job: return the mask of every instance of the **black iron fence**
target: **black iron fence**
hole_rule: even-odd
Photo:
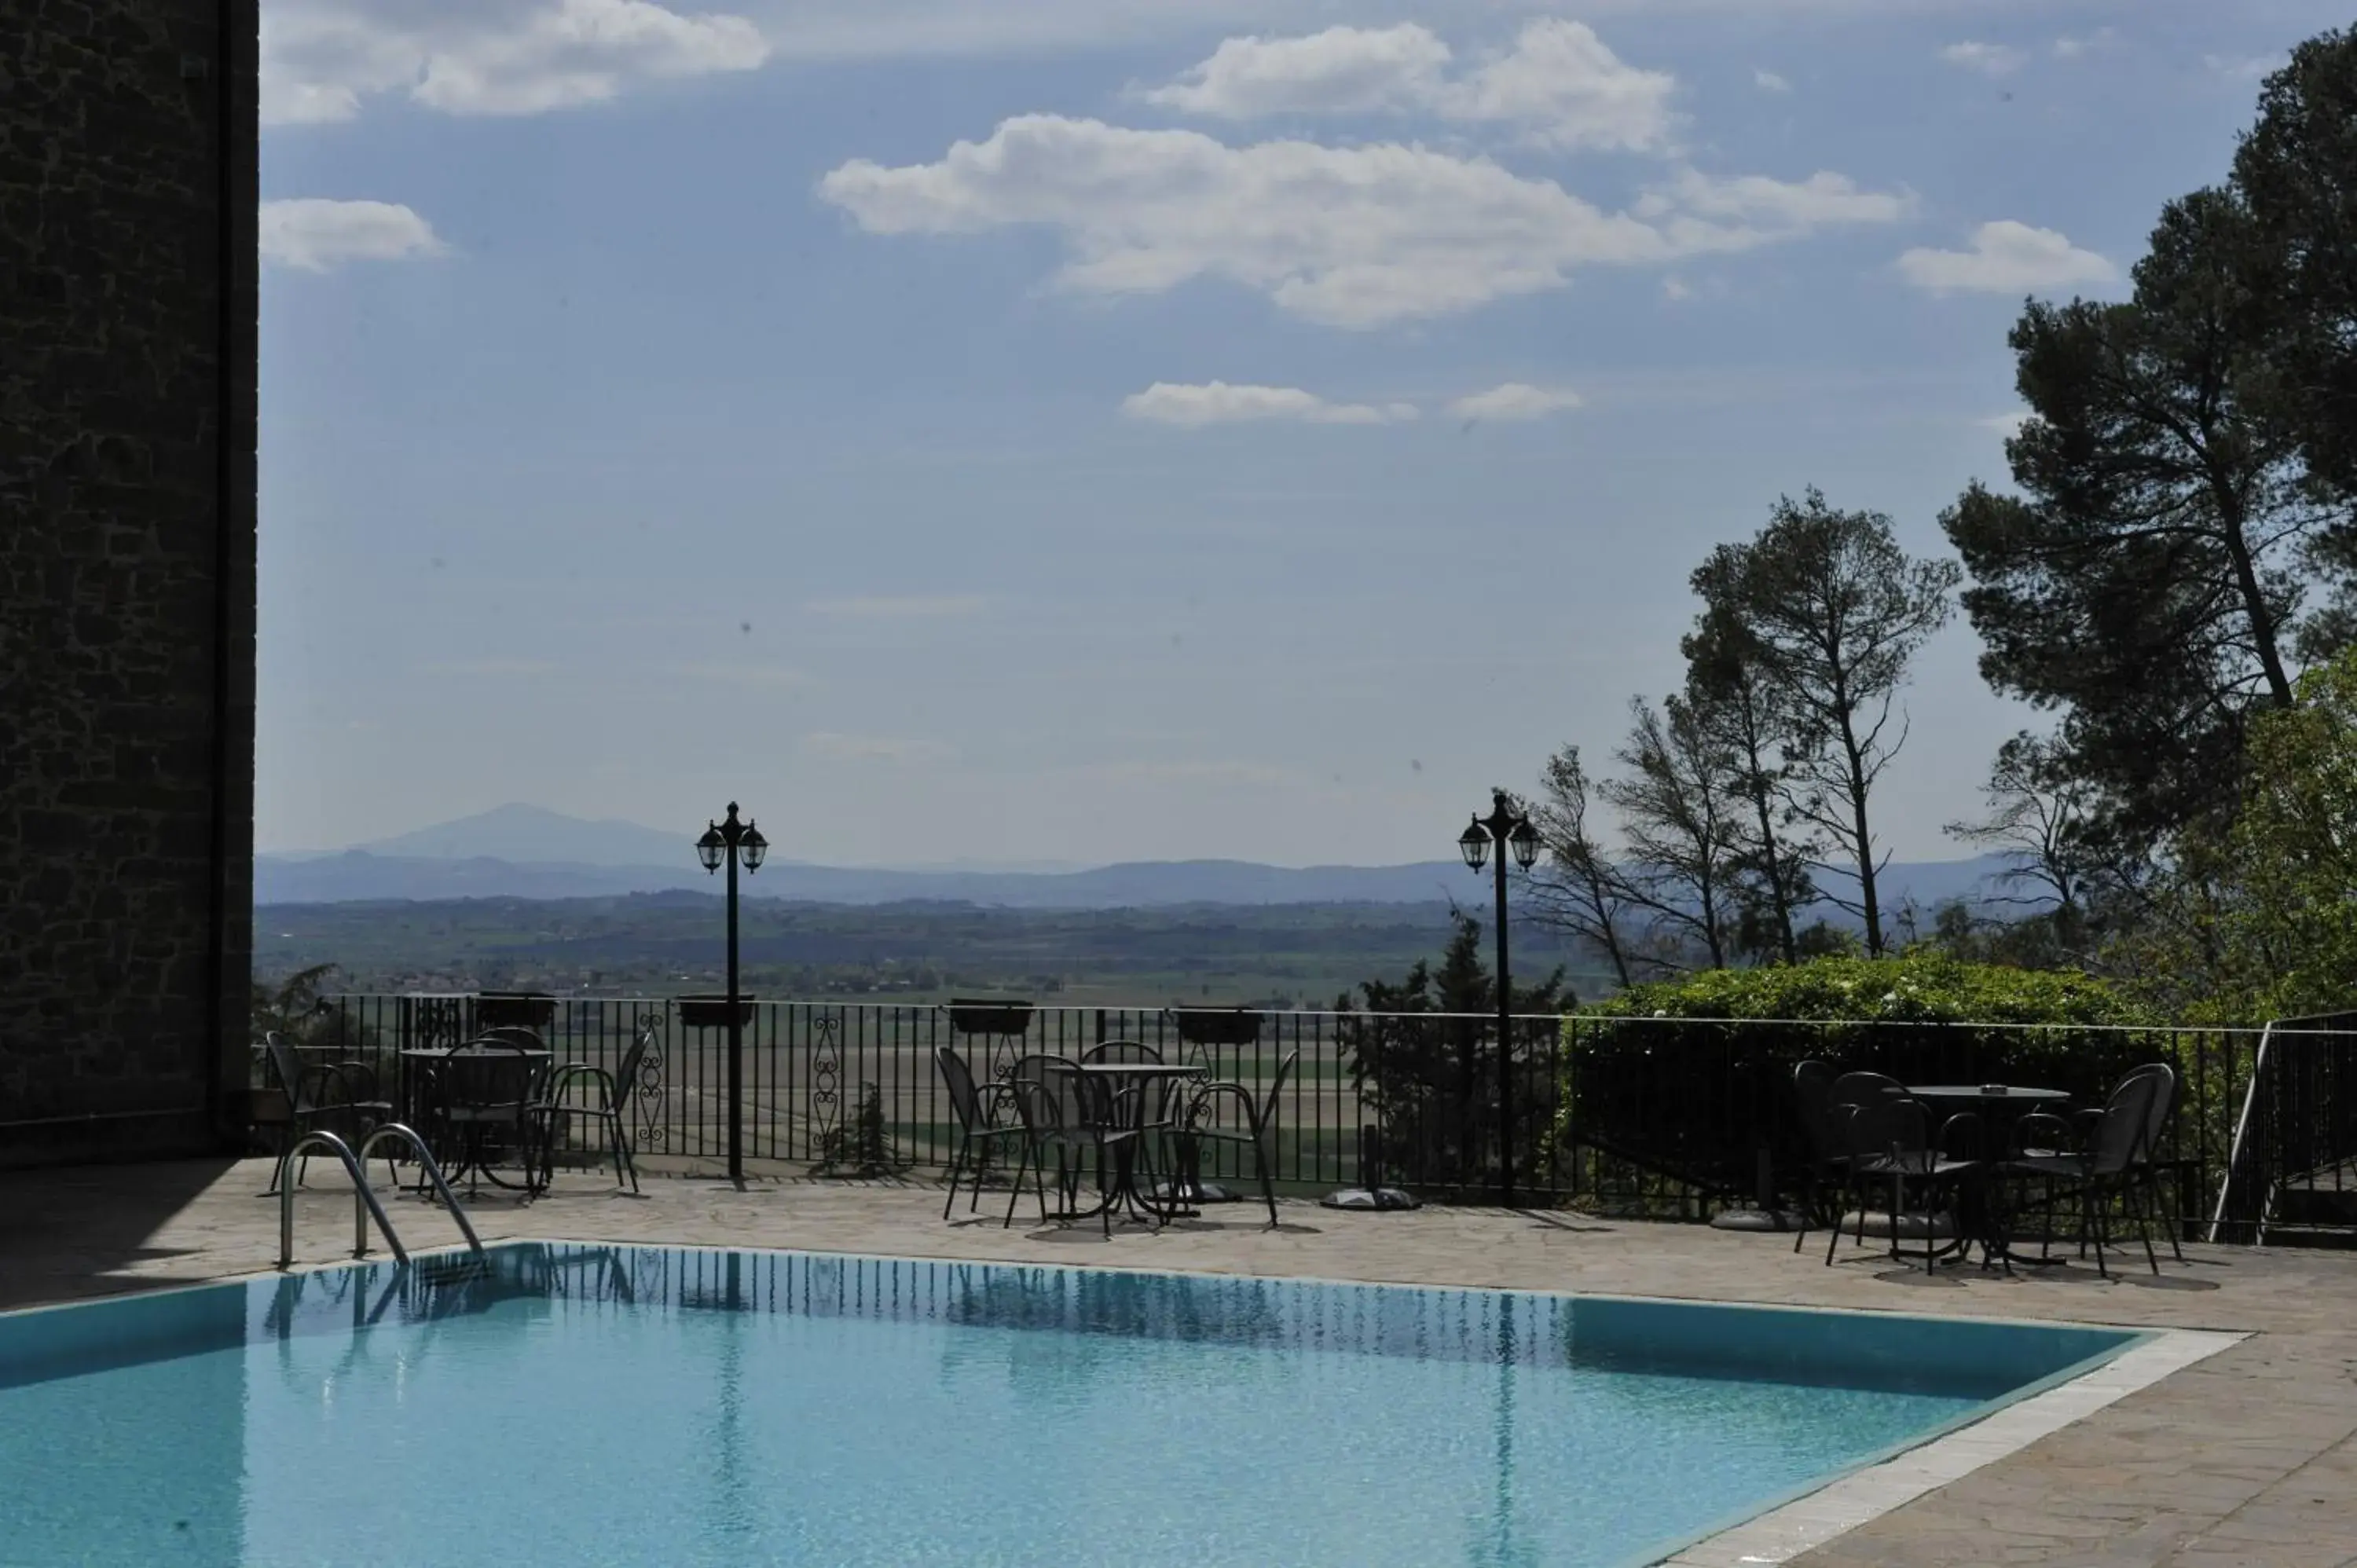
[[[2205,1228],[2217,1205],[2258,1050],[2259,1031],[1966,1024],[1851,1024],[1535,1016],[1515,1019],[1511,1042],[1513,1126],[1499,1127],[1497,1023],[1491,1015],[757,1001],[743,1028],[742,1139],[750,1167],[772,1174],[939,1172],[956,1146],[956,1122],[933,1053],[948,1046],[986,1077],[1031,1051],[1071,1056],[1105,1040],[1135,1040],[1264,1095],[1287,1056],[1297,1060],[1276,1112],[1277,1181],[1295,1193],[1389,1183],[1439,1200],[1494,1195],[1510,1159],[1521,1199],[1669,1218],[1702,1218],[1727,1205],[1774,1204],[1796,1189],[1806,1151],[1789,1087],[1792,1064],[1808,1057],[1886,1072],[1911,1084],[2008,1082],[2064,1090],[2077,1105],[2095,1104],[2126,1067],[2160,1059],[2178,1071],[2179,1101],[2162,1148],[2176,1217]],[[651,1026],[655,1044],[628,1091],[633,1143],[651,1167],[715,1168],[726,1158],[729,1119],[726,1028],[699,1026],[679,998],[556,999],[537,1025],[559,1059],[617,1068],[639,1028]],[[322,1051],[371,1064],[390,1097],[403,1081],[402,1053],[456,1043],[483,1025],[484,1003],[469,995],[346,995],[328,998],[307,1037]],[[1207,1176],[1232,1180],[1249,1174],[1250,1153],[1222,1146]]]
[[[741,1137],[753,1168],[869,1174],[881,1170],[939,1171],[957,1146],[957,1123],[933,1054],[943,1046],[961,1051],[980,1078],[1005,1071],[1023,1053],[1072,1056],[1107,1039],[1135,1040],[1264,1096],[1286,1057],[1296,1060],[1276,1112],[1277,1181],[1295,1191],[1410,1179],[1437,1197],[1492,1188],[1499,1175],[1495,1018],[1224,1010],[911,1005],[758,1001],[742,1026]],[[536,1026],[558,1059],[616,1069],[640,1027],[651,1025],[656,1041],[630,1091],[632,1136],[642,1159],[716,1165],[727,1155],[727,1036],[725,1023],[704,1026],[680,998],[565,999]],[[480,999],[467,995],[341,995],[328,998],[307,1038],[324,1054],[368,1064],[388,1099],[403,1100],[403,1053],[452,1045],[482,1026]],[[1539,1197],[1564,1198],[1547,1156],[1560,1064],[1561,1020],[1545,1015],[1516,1021],[1516,1168]],[[1232,1180],[1250,1174],[1248,1149],[1208,1148],[1206,1177]]]
[[[1916,1087],[1997,1085],[2061,1091],[2077,1107],[2099,1106],[2124,1072],[2146,1062],[2166,1062],[2177,1074],[2177,1101],[2154,1156],[2162,1165],[2171,1218],[2185,1228],[2207,1219],[2226,1168],[2260,1034],[2255,1030],[2068,1025],[1576,1017],[1565,1020],[1568,1090],[1556,1133],[1575,1165],[1579,1190],[1647,1212],[1695,1217],[1729,1201],[1771,1206],[1791,1196],[1809,1157],[1808,1141],[1790,1084],[1800,1061],[1821,1059],[1839,1071],[1872,1069]],[[1986,1127],[1984,1136],[1999,1144],[2006,1129]]]
[[[2304,1234],[2346,1238],[2357,1234],[2357,1012],[2281,1020],[2266,1026],[2255,1052],[2249,1091],[2237,1110],[2226,1174],[2210,1218],[2212,1240],[2254,1243]]]

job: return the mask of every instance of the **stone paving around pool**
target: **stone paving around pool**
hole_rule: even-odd
[[[1906,1568],[1956,1563],[2045,1563],[2083,1568],[2344,1568],[2357,1562],[2357,1253],[2192,1246],[2154,1279],[2138,1252],[2105,1283],[2090,1264],[2002,1275],[1944,1269],[1933,1279],[1851,1247],[1828,1269],[1820,1244],[1794,1254],[1790,1238],[1537,1211],[1433,1208],[1412,1213],[1340,1213],[1287,1201],[1273,1231],[1257,1206],[1228,1205],[1168,1229],[1039,1226],[1025,1215],[1002,1230],[1003,1195],[944,1224],[940,1189],[925,1185],[760,1182],[741,1192],[709,1178],[650,1178],[643,1197],[617,1194],[587,1174],[562,1173],[554,1194],[528,1204],[486,1189],[469,1209],[483,1237],[752,1247],[1662,1296],[2221,1330],[2251,1337],[1790,1561],[1826,1568]],[[267,1272],[276,1256],[278,1202],[262,1197],[270,1165],[248,1160],[0,1173],[0,1308]],[[332,1263],[349,1249],[353,1204],[340,1175],[317,1165],[296,1216],[298,1262]],[[447,1216],[407,1197],[392,1208],[405,1244],[421,1251],[457,1240]]]

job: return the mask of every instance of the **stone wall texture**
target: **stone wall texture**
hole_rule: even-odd
[[[224,1147],[242,1115],[250,978],[253,712],[256,6],[253,0],[0,0],[0,1165],[190,1153]]]

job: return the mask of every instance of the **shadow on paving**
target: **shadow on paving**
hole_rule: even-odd
[[[218,1262],[193,1268],[186,1274],[130,1266],[195,1254],[202,1249],[151,1247],[151,1238],[237,1167],[234,1158],[216,1158],[0,1173],[0,1309],[74,1297],[94,1296],[217,1277]]]

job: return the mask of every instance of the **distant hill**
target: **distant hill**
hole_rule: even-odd
[[[666,832],[619,820],[587,821],[517,802],[468,817],[354,846],[359,851],[376,857],[464,861],[492,859],[519,864],[616,867],[660,866],[680,862],[701,875],[694,860],[694,842],[702,830]]]
[[[693,836],[617,821],[586,821],[529,805],[514,804],[334,854],[256,856],[255,896],[257,905],[500,897],[546,899],[611,897],[671,890],[717,891],[717,881],[696,864]],[[834,867],[772,860],[745,886],[750,897],[827,904],[952,902],[1018,909],[1094,909],[1211,905],[1485,903],[1488,883],[1454,860],[1385,866],[1282,867],[1230,860],[1130,863],[1073,871],[963,869],[894,870]],[[1894,911],[1910,898],[1925,910],[1953,898],[1986,898],[2004,857],[1984,856],[1967,860],[1893,865],[1885,875],[1884,904]],[[1851,891],[1842,878],[1822,879],[1836,896]]]
[[[563,899],[683,890],[714,893],[719,884],[694,862],[692,839],[626,823],[585,822],[529,807],[512,806],[334,854],[256,856],[256,905],[483,898]],[[773,860],[745,885],[754,897],[825,904],[960,903],[1014,909],[1075,910],[1214,905],[1243,906],[1463,903],[1485,908],[1488,882],[1452,860],[1385,866],[1284,867],[1227,860],[1129,863],[1078,871],[889,870],[832,867]],[[2003,858],[1893,865],[1885,875],[1884,903],[1894,911],[1910,898],[1925,910],[1953,898],[1984,899]],[[1847,893],[1838,878],[1826,877],[1830,892]]]
[[[1215,904],[1251,906],[1324,903],[1439,904],[1452,897],[1478,902],[1483,887],[1458,862],[1440,862],[1390,867],[1285,868],[1239,862],[1203,861],[1114,865],[1075,873],[929,872],[841,868],[772,862],[743,885],[751,897],[818,903],[868,905],[908,902],[957,902],[1009,908],[1092,909]],[[257,856],[254,899],[259,905],[489,897],[561,898],[606,897],[674,889],[715,892],[718,884],[688,856],[684,865],[513,861],[490,857],[443,858],[357,851],[315,857]]]

